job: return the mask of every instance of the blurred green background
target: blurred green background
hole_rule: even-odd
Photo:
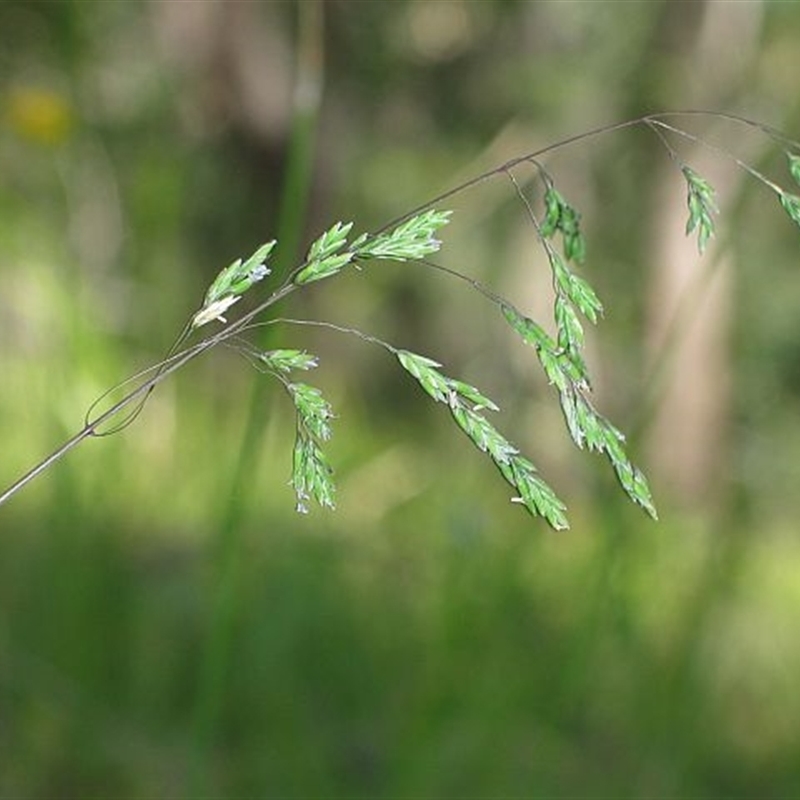
[[[663,521],[655,525],[627,503],[602,460],[574,451],[532,357],[477,294],[415,265],[382,264],[299,292],[280,312],[354,325],[437,359],[501,403],[498,425],[530,454],[569,505],[573,529],[557,536],[509,502],[505,482],[384,353],[326,330],[271,330],[270,344],[308,348],[322,357],[314,377],[339,412],[329,452],[337,471],[339,509],[297,517],[288,483],[294,420],[284,395],[230,352],[211,353],[159,387],[136,424],[117,436],[86,442],[0,510],[0,797],[800,797],[800,494],[800,277],[800,236],[768,193],[723,160],[687,143],[681,153],[721,189],[720,245],[703,259],[683,239],[685,191],[653,134],[637,129],[583,142],[547,160],[560,188],[583,211],[589,250],[586,272],[608,309],[588,348],[601,408],[631,436],[631,450],[650,476]],[[221,266],[277,235],[282,269],[290,267],[314,235],[339,219],[372,229],[486,167],[589,128],[661,109],[700,107],[744,113],[799,136],[800,6],[792,2],[465,2],[262,2],[155,0],[149,3],[5,0],[0,6],[0,437],[0,482],[8,484],[80,427],[87,406],[105,389],[161,357]],[[498,181],[459,197],[440,260],[507,294],[529,313],[548,314],[546,266],[509,186]],[[785,181],[781,151],[742,127],[689,119],[684,124]]]

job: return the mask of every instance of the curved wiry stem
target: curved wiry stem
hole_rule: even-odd
[[[199,355],[249,329],[260,314],[299,287],[295,280],[307,264],[302,263],[293,270],[269,297],[253,309],[218,332],[179,352],[174,351],[185,339],[191,328],[185,328],[168,353],[166,359],[125,382],[122,386],[140,376],[149,375],[108,409],[95,417],[91,417],[93,410],[108,394],[103,395],[88,411],[83,428],[37,464],[0,494],[0,506],[84,440],[121,430],[135,418],[149,395],[158,384]],[[463,182],[388,222],[370,236],[377,237],[382,233],[485,181],[502,176],[513,178],[512,169],[527,162],[543,169],[537,160],[543,156],[579,142],[604,134],[643,125],[660,135],[660,129],[697,141],[732,159],[739,166],[773,190],[780,192],[780,188],[754,169],[726,151],[722,151],[698,137],[670,124],[664,120],[682,116],[704,116],[731,121],[757,130],[781,144],[800,149],[800,145],[774,128],[743,116],[722,112],[698,110],[685,110],[642,115],[637,118],[602,126],[568,137],[549,145],[516,157]],[[418,259],[428,266],[468,282],[477,290],[493,302],[511,305],[486,287],[454,270],[424,259]],[[100,432],[101,426],[114,419],[125,410],[129,414],[111,430]],[[139,404],[130,411],[133,403]]]
[[[157,385],[198,356],[240,332],[244,328],[257,316],[297,288],[292,284],[285,283],[266,300],[252,310],[217,333],[179,352],[141,374],[155,371],[154,375],[139,384],[108,409],[92,419],[87,418],[83,427],[54,451],[35,465],[0,494],[0,505],[4,504],[37,477],[62,458],[70,451],[86,439],[100,435],[99,430],[104,424],[118,417],[119,414],[137,402],[141,403]]]

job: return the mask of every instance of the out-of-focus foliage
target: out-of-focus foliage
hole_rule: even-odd
[[[506,488],[389,355],[327,329],[270,332],[272,349],[306,348],[320,358],[315,380],[340,416],[327,451],[337,468],[337,510],[296,518],[289,477],[295,428],[292,403],[280,390],[265,394],[259,458],[246,482],[232,483],[254,382],[265,379],[229,353],[214,353],[158,388],[133,426],[120,435],[86,443],[0,511],[0,794],[11,796],[458,796],[794,796],[800,791],[800,639],[797,635],[800,344],[797,228],[759,186],[743,184],[719,215],[699,275],[720,243],[735,256],[734,316],[727,364],[732,387],[719,494],[687,515],[669,503],[669,486],[652,482],[664,521],[656,525],[626,506],[609,477],[571,451],[553,403],[523,348],[479,297],[406,264],[386,262],[304,289],[285,311],[367,328],[401,348],[427,354],[504,404],[502,428],[515,431],[558,492],[572,498],[572,530],[556,536],[509,505]],[[288,148],[298,4],[210,2],[5,2],[0,3],[0,421],[3,482],[8,482],[80,426],[86,407],[105,389],[163,355],[221,266],[274,237]],[[324,2],[324,90],[306,246],[339,219],[354,219],[356,231],[375,228],[481,169],[569,134],[655,109],[699,105],[745,111],[797,136],[800,13],[793,3],[333,2]],[[605,408],[627,430],[641,404],[648,308],[643,297],[652,262],[663,151],[642,133],[622,133],[572,148],[547,163],[562,192],[581,209],[586,273],[606,305],[605,325],[587,334],[586,350]],[[501,183],[482,186],[458,203],[441,257],[544,317],[553,297],[512,189]],[[203,673],[220,672],[219,714],[206,717]],[[758,169],[787,172],[783,155],[752,144]],[[218,533],[229,507],[238,508],[240,538],[234,547]]]

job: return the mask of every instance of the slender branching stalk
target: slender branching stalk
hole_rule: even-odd
[[[266,312],[293,292],[373,260],[416,263],[465,283],[495,306],[506,323],[533,350],[546,377],[558,395],[568,434],[578,448],[605,454],[627,496],[655,519],[657,515],[651,492],[643,472],[627,456],[624,434],[597,410],[591,398],[591,378],[583,355],[585,322],[596,324],[604,312],[602,302],[580,270],[587,253],[579,212],[556,187],[556,182],[541,160],[553,152],[600,135],[639,126],[652,132],[685,179],[688,214],[686,234],[695,234],[701,255],[715,234],[717,210],[713,186],[680,156],[679,141],[702,145],[726,159],[771,191],[794,223],[800,226],[800,198],[727,150],[677,125],[675,119],[707,115],[755,129],[784,149],[792,182],[800,187],[800,145],[767,125],[736,115],[698,110],[652,114],[590,130],[512,159],[458,185],[371,232],[353,236],[354,222],[337,222],[310,244],[304,259],[284,275],[279,285],[251,310],[228,322],[226,317],[245,294],[271,275],[267,263],[277,242],[271,240],[246,259],[238,259],[219,273],[205,294],[202,305],[186,325],[164,360],[115,388],[134,386],[104,412],[96,411],[114,389],[91,406],[83,428],[0,495],[1,505],[84,440],[115,432],[131,423],[157,385],[194,359],[220,344],[237,350],[254,368],[279,382],[294,407],[297,421],[291,476],[299,512],[306,513],[312,502],[332,509],[335,505],[335,487],[324,447],[332,434],[333,409],[318,388],[291,376],[317,367],[316,356],[297,349],[260,349],[244,335],[262,325],[316,325],[355,336],[387,351],[431,399],[446,406],[458,428],[489,458],[514,491],[513,499],[557,529],[567,528],[566,506],[539,474],[532,462],[491,422],[486,412],[498,412],[498,405],[477,388],[443,372],[440,363],[422,354],[414,353],[351,327],[318,320],[299,320],[276,316],[265,319]],[[440,207],[454,197],[496,177],[508,180],[546,257],[554,291],[553,316],[555,336],[500,294],[455,268],[430,260],[440,249],[439,233],[450,220],[451,212]],[[223,328],[186,346],[202,327],[221,323]],[[535,181],[520,182],[515,171],[524,167],[533,169]]]

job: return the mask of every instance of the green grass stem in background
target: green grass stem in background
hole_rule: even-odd
[[[210,625],[202,656],[194,712],[194,738],[189,783],[191,795],[207,794],[210,783],[208,762],[223,707],[226,688],[233,669],[231,643],[238,611],[237,590],[242,574],[242,517],[248,506],[252,489],[247,478],[259,456],[265,423],[264,411],[266,388],[261,382],[253,382],[244,430],[228,482],[229,489],[220,498],[216,537],[219,554]],[[290,137],[277,222],[277,233],[280,243],[274,262],[276,278],[279,282],[296,262],[306,219],[313,174],[316,135],[324,82],[324,0],[310,0],[297,5],[297,39]],[[301,354],[254,348],[253,358],[260,368],[281,377],[287,390],[295,399],[299,415],[312,401],[309,394],[282,377],[288,372],[308,369],[316,364],[312,357],[304,361]],[[272,253],[273,241],[261,247],[238,269],[244,276],[233,282],[245,291],[268,273],[263,261]],[[300,435],[295,450],[294,483],[299,499],[310,491],[319,498],[319,487],[296,483],[298,474],[304,474],[304,465],[297,463]],[[207,299],[193,321],[194,328],[211,322]],[[223,291],[215,300],[225,309],[241,295]],[[319,461],[325,458],[318,446],[308,455]],[[307,444],[300,454],[304,455],[316,440],[312,437],[301,440]],[[248,345],[237,341],[235,346],[246,351]]]

